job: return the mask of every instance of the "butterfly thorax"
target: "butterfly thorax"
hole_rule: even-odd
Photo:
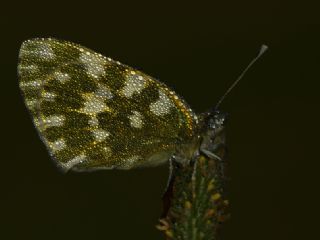
[[[205,113],[202,118],[203,122],[201,130],[201,143],[200,150],[205,154],[210,156],[208,157],[216,158],[220,158],[217,156],[222,155],[219,151],[225,151],[225,124],[227,115],[225,113],[221,113],[220,111],[215,110]]]
[[[182,142],[176,147],[174,155],[174,159],[179,162],[184,164],[188,164],[190,160],[195,159],[196,156],[203,154],[211,158],[220,158],[217,156],[221,155],[221,151],[225,151],[225,126],[226,114],[222,113],[218,111],[210,111],[202,114],[199,117],[198,115],[199,123],[197,127],[194,132],[193,136],[188,141]]]

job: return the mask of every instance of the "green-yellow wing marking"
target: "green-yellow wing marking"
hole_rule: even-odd
[[[26,105],[32,115],[33,121],[42,139],[54,160],[64,170],[86,170],[110,168],[129,169],[135,167],[161,164],[168,159],[179,142],[184,141],[192,137],[197,121],[196,116],[183,100],[162,83],[141,72],[74,43],[52,39],[34,39],[23,42],[20,50],[18,70],[21,88]]]

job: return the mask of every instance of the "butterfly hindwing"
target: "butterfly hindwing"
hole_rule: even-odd
[[[20,50],[18,69],[21,89],[27,106],[32,116],[35,125],[50,154],[62,169],[88,170],[103,168],[114,168],[127,169],[147,165],[155,165],[166,160],[171,155],[178,141],[191,137],[196,120],[196,116],[184,101],[162,83],[141,72],[74,43],[52,39],[33,39],[24,42]]]

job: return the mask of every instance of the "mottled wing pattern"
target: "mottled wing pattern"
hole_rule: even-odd
[[[141,166],[155,165],[167,160],[179,141],[187,139],[192,136],[196,122],[196,116],[182,99],[160,82],[141,72],[74,43],[52,39],[33,39],[24,42],[20,49],[18,70],[21,88],[26,105],[32,116],[35,126],[53,158],[63,170],[86,170],[110,168],[128,169]]]

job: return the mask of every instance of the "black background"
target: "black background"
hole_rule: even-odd
[[[154,227],[161,212],[161,199],[168,173],[167,166],[129,171],[105,171],[90,173],[70,173],[63,175],[56,170],[34,128],[20,95],[16,73],[17,57],[21,42],[32,37],[54,37],[79,43],[122,62],[139,69],[159,79],[182,95],[197,113],[204,111],[214,104],[257,52],[263,42],[271,48],[249,72],[223,103],[222,109],[231,115],[228,123],[229,167],[228,174],[231,180],[227,185],[232,217],[222,228],[221,239],[267,239],[319,239],[319,136],[320,28],[319,7],[302,0],[300,4],[289,1],[170,1],[138,1],[72,2],[43,1],[38,3],[27,1],[1,5],[0,24],[1,116],[0,239],[164,239]]]

